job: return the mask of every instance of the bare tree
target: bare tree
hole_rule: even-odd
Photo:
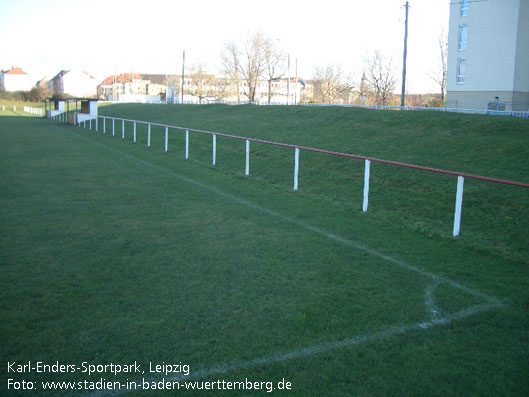
[[[216,77],[213,82],[212,91],[214,92],[215,100],[223,102],[227,98],[232,96],[236,94],[234,85],[232,80],[228,78]]]
[[[395,75],[396,71],[391,58],[388,59],[376,49],[373,54],[364,58],[364,63],[366,70],[366,78],[368,82],[373,90],[376,97],[379,102],[381,101],[383,106],[385,106],[387,98],[389,97],[396,87],[396,79]]]
[[[448,43],[446,32],[442,31],[438,39],[439,53],[440,57],[439,59],[440,63],[437,71],[430,74],[430,78],[439,85],[441,93],[441,103],[443,106],[445,99],[446,88],[447,72],[447,65]]]
[[[241,44],[233,42],[227,43],[221,56],[226,74],[235,80],[238,86],[239,77],[245,82],[246,96],[250,102],[256,101],[257,87],[258,80],[262,78],[266,70],[266,49],[271,40],[259,31],[249,35],[247,39]]]
[[[224,68],[224,72],[228,79],[232,80],[236,86],[235,89],[237,96],[237,103],[241,104],[240,103],[240,77],[239,71],[241,54],[238,47],[237,43],[233,42],[227,42],[223,51],[221,54],[221,60]]]
[[[205,65],[199,62],[194,65],[190,68],[190,76],[192,80],[192,84],[189,90],[190,95],[195,96],[199,98],[199,103],[202,103],[203,100],[209,97],[216,97],[215,88],[214,90],[216,77],[215,76],[207,73],[205,69]]]
[[[339,98],[348,102],[349,100],[349,95],[353,87],[351,76],[346,76],[340,66],[332,65],[328,65],[325,67],[318,67],[314,74],[313,82],[315,90],[315,95],[321,103],[332,104]]]
[[[274,44],[274,41],[269,38],[265,41],[264,58],[266,67],[265,68],[264,77],[266,78],[268,86],[268,104],[270,104],[272,95],[273,94],[272,85],[273,81],[280,79],[284,73],[286,65],[285,64],[286,58],[282,51]]]

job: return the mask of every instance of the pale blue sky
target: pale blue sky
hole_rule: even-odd
[[[285,52],[290,52],[293,64],[298,59],[299,75],[310,79],[315,68],[329,63],[340,65],[358,80],[362,72],[362,57],[370,50],[378,49],[393,57],[398,70],[397,75],[401,74],[404,27],[404,0],[317,0],[280,0],[255,1],[243,0],[203,1],[157,0],[142,1],[130,0],[0,0],[0,36],[2,40],[0,56],[0,68],[7,69],[13,66],[19,66],[38,78],[55,74],[62,69],[80,68],[100,78],[110,74],[124,72],[161,73],[180,73],[182,49],[186,49],[187,64],[199,61],[205,62],[211,73],[219,70],[219,55],[226,41],[245,36],[248,32],[259,30],[276,39]],[[438,91],[428,75],[439,63],[438,36],[443,29],[447,32],[449,7],[449,0],[410,0],[408,84],[410,92]]]

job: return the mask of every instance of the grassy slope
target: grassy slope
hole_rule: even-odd
[[[195,106],[117,105],[100,110],[102,114],[238,135],[325,149],[498,178],[529,182],[529,121],[511,118],[426,112],[382,112],[357,109],[315,107]],[[425,234],[449,239],[451,235],[456,182],[455,178],[373,164],[369,216]],[[526,241],[529,224],[529,190],[466,180],[461,238],[476,248],[527,261],[529,252]],[[305,195],[351,211],[359,211],[362,202],[363,162],[340,159],[329,156],[301,153],[300,195]],[[292,188],[293,151],[255,144],[252,148],[252,177],[264,183],[287,191]],[[219,141],[218,168],[224,172],[240,175],[243,165],[243,143]],[[210,162],[210,137],[191,137],[191,158],[204,164]],[[153,147],[163,148],[162,130],[153,133]],[[170,149],[182,153],[182,134],[175,133],[175,142]],[[138,135],[145,143],[145,127],[138,127]],[[126,126],[126,137],[130,140],[131,126]],[[115,128],[122,129],[119,122]]]
[[[314,189],[311,194],[294,194],[285,186],[273,184],[272,176],[281,177],[283,171],[261,178],[242,179],[236,162],[216,170],[206,165],[208,149],[191,151],[197,161],[182,161],[180,141],[170,141],[176,148],[164,157],[159,150],[63,126],[43,119],[0,119],[0,133],[7,145],[2,146],[1,232],[0,246],[2,271],[0,308],[3,320],[1,356],[8,360],[23,360],[116,362],[177,360],[190,363],[193,369],[233,360],[249,359],[416,322],[426,318],[423,293],[431,281],[333,242],[179,179],[178,174],[352,240],[503,299],[507,307],[425,332],[417,332],[308,358],[231,373],[218,378],[229,380],[291,380],[295,395],[444,395],[523,394],[527,389],[528,269],[523,262],[477,250],[464,239],[457,241],[433,237],[371,215],[366,216]],[[473,298],[446,286],[439,287],[434,298],[445,312],[453,312],[474,303]],[[237,148],[228,145],[220,148],[241,155]],[[251,170],[264,171],[256,158]]]

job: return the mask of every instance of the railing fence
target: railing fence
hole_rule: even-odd
[[[161,127],[165,129],[165,141],[164,152],[168,152],[168,146],[169,130],[185,131],[185,160],[189,159],[190,137],[191,132],[212,136],[212,165],[216,165],[217,136],[237,140],[245,141],[245,176],[250,176],[250,143],[252,142],[294,149],[294,169],[293,174],[294,178],[293,191],[299,190],[300,151],[304,151],[364,161],[364,186],[362,211],[368,212],[371,162],[379,163],[394,166],[457,177],[457,183],[453,230],[452,235],[457,238],[460,234],[464,184],[465,178],[473,179],[487,182],[514,186],[524,188],[529,188],[529,184],[519,182],[486,177],[415,165],[380,159],[307,147],[232,135],[214,132],[142,121],[103,116],[97,116],[95,126],[97,132],[97,121],[100,117],[103,121],[103,133],[106,133],[106,119],[112,120],[112,136],[115,136],[115,124],[116,120],[122,124],[122,139],[125,139],[125,122],[133,123],[133,142],[136,143],[136,124],[147,125],[147,146],[151,147],[151,126]],[[58,115],[50,118],[66,123],[66,118]],[[80,127],[87,128],[86,120],[76,124]],[[92,130],[91,118],[87,127]]]

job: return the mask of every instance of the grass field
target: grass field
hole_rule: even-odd
[[[252,144],[251,177],[244,178],[244,143],[218,139],[217,167],[211,167],[211,137],[192,134],[190,160],[183,159],[183,134],[171,133],[168,154],[163,154],[163,130],[153,128],[152,146],[147,149],[145,130],[138,126],[138,144],[131,141],[132,125],[126,124],[126,142],[108,133],[99,133],[35,117],[0,117],[1,213],[0,255],[2,268],[0,296],[3,394],[18,394],[7,388],[7,379],[35,381],[134,380],[161,380],[163,374],[147,374],[149,363],[188,363],[190,376],[165,379],[208,381],[290,381],[293,388],[284,395],[526,395],[529,385],[529,296],[527,191],[513,187],[466,182],[461,239],[450,238],[456,180],[378,165],[373,166],[369,213],[361,213],[363,163],[305,153],[301,155],[300,192],[292,192],[293,151]],[[102,114],[210,130],[528,182],[527,120],[449,114],[378,112],[336,108],[260,108],[256,107],[123,105],[104,107]],[[67,364],[140,363],[146,374],[41,374],[9,374],[5,362],[25,363],[29,360]],[[175,395],[249,395],[250,391],[178,391]],[[87,395],[93,392],[84,390],[64,394]],[[129,395],[150,395],[140,389]]]

